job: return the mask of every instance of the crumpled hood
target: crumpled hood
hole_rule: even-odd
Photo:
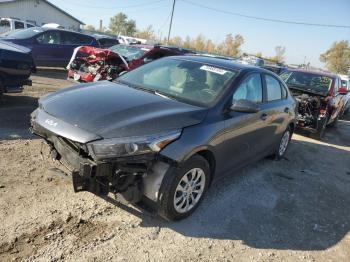
[[[165,98],[160,96],[131,88],[127,86],[106,81],[101,81],[96,83],[82,84],[67,88],[48,95],[39,100],[39,106],[47,113],[72,125],[105,138],[111,138],[149,135],[162,133],[166,131],[171,131],[200,123],[206,115],[207,109],[201,108]]]

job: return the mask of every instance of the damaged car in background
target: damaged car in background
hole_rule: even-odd
[[[343,95],[347,95],[347,90],[341,87],[341,81],[338,75],[322,72],[297,69],[289,69],[281,74],[280,76],[285,82],[298,103],[297,127],[304,130],[309,131],[314,138],[321,139],[324,134],[326,126],[335,126],[344,106]]]
[[[169,220],[175,220],[185,218],[197,208],[212,181],[216,180],[226,174],[231,174],[247,164],[267,156],[273,156],[277,159],[282,159],[287,150],[295,125],[296,103],[283,82],[278,76],[264,69],[237,64],[223,59],[195,56],[175,56],[160,59],[122,75],[114,82],[103,81],[78,85],[49,94],[39,100],[39,107],[31,115],[32,132],[45,139],[51,148],[51,157],[70,169],[75,192],[88,191],[103,195],[110,193],[116,194],[133,203],[143,200],[158,211],[160,215]]]
[[[31,73],[35,71],[35,67],[31,53],[30,49],[18,45],[2,41],[0,41],[0,99],[2,94],[11,91],[22,91],[23,85],[32,85],[30,78]]]
[[[189,50],[181,48],[168,46],[139,44],[127,45],[120,44],[113,46],[108,49],[95,48],[86,46],[79,47],[74,50],[72,57],[67,67],[68,71],[68,78],[73,79],[79,82],[90,82],[102,80],[112,80],[117,78],[121,72],[132,70],[144,64],[163,57],[188,54],[193,54],[193,52]]]
[[[82,46],[76,48],[73,53],[72,57],[67,67],[68,71],[68,78],[71,78],[79,82],[95,82],[101,80],[112,80],[118,77],[120,73],[128,70],[129,68],[127,63],[123,57],[116,53],[115,53],[108,49],[103,49],[87,46]]]

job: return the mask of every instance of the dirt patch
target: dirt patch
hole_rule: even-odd
[[[60,220],[54,221],[45,227],[39,227],[36,231],[29,233],[24,233],[10,242],[1,244],[0,249],[0,261],[6,261],[13,258],[20,261],[25,258],[36,258],[39,249],[48,245],[53,242],[57,242],[68,237],[72,237],[77,240],[78,245],[84,245],[87,241],[94,239],[97,241],[104,241],[109,239],[114,235],[108,235],[108,229],[112,227],[114,224],[99,223],[83,220],[85,219],[68,216],[65,221]],[[64,255],[59,257],[63,259]],[[98,237],[102,235],[102,239]]]

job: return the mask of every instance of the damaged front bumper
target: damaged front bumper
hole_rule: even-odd
[[[31,124],[31,131],[45,140],[50,147],[50,152],[51,156],[54,160],[58,161],[69,170],[72,177],[73,188],[75,192],[84,191],[105,195],[111,192],[115,194],[121,194],[126,201],[133,202],[138,202],[144,196],[154,202],[158,202],[158,193],[162,180],[166,173],[173,164],[171,160],[164,157],[159,154],[146,154],[134,156],[122,157],[105,160],[95,160],[89,153],[86,144],[88,142],[101,139],[99,136],[92,134],[73,126],[53,117],[40,109],[38,109],[32,113]]]

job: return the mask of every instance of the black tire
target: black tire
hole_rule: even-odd
[[[292,137],[293,132],[290,127],[289,125],[288,128],[284,131],[279,143],[275,150],[274,155],[273,153],[273,158],[278,161],[282,159],[286,153],[288,149],[289,144]],[[283,142],[286,137],[287,135],[288,137],[288,139],[286,143],[287,143],[285,149],[281,151],[281,149],[280,151]]]
[[[322,120],[321,119],[322,123],[321,121],[320,126],[318,129],[316,133],[309,134],[311,135],[309,136],[315,139],[319,140],[323,139],[325,131],[329,118],[328,112]]]
[[[208,188],[210,181],[210,168],[208,163],[204,157],[198,155],[194,155],[183,164],[180,168],[171,170],[166,175],[163,180],[161,187],[159,191],[158,210],[159,215],[168,220],[178,220],[186,218],[194,212],[201,202]],[[178,192],[176,190],[180,182],[187,173],[195,168],[197,168],[204,171],[205,181],[203,191],[198,200],[188,211],[182,213],[177,211],[175,207],[175,196]]]
[[[334,122],[333,120],[330,124],[327,125],[330,127],[336,127],[338,122],[340,112],[335,119],[334,118]]]
[[[0,77],[0,101],[1,101],[3,97],[3,93],[5,92],[5,88],[2,80]]]

